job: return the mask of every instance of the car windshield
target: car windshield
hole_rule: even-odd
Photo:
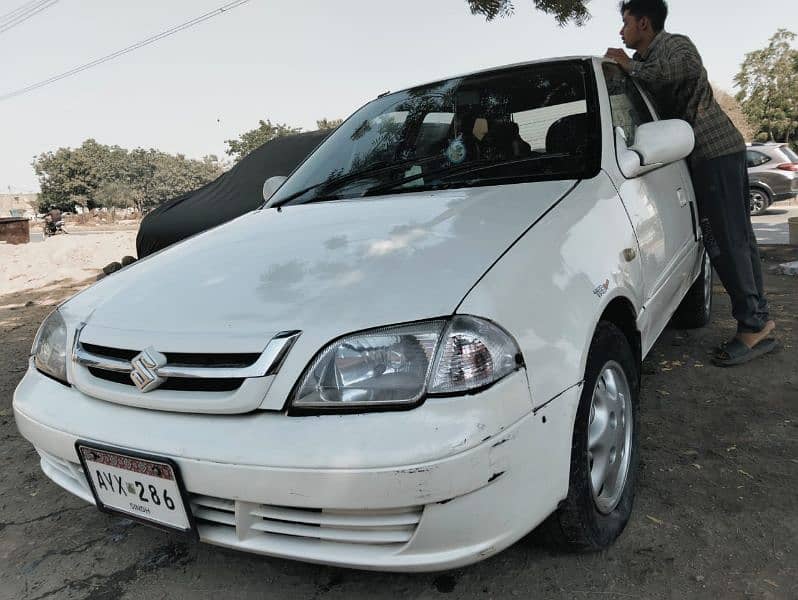
[[[579,179],[593,176],[600,166],[599,124],[589,62],[573,61],[544,63],[456,78],[383,96],[361,108],[344,123],[294,172],[270,202],[272,206],[417,191],[559,179]]]

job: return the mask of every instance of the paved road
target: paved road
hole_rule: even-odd
[[[94,235],[96,234],[113,233],[121,231],[127,231],[130,229],[109,229],[75,230],[69,229],[68,235],[77,236]],[[44,242],[44,236],[40,227],[30,232],[30,242]]]
[[[798,201],[794,200],[790,202],[781,202],[774,205],[770,208],[766,214],[756,217],[752,217],[752,221],[759,244],[789,244],[788,222],[788,218],[798,217]]]

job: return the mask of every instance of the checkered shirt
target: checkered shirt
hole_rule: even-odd
[[[745,150],[744,138],[716,101],[699,53],[687,36],[671,34],[664,31],[658,34],[643,54],[636,53],[632,59],[630,73],[648,92],[657,108],[661,119],[683,119],[692,125],[695,133],[696,143],[694,151],[690,158],[694,162],[724,156]]]

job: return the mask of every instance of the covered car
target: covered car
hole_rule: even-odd
[[[142,220],[136,240],[137,256],[142,258],[186,238],[226,222],[254,209],[263,204],[263,183],[270,177],[288,175],[310,154],[330,132],[321,130],[274,139],[264,144],[246,156],[231,169],[203,187],[179,196],[160,205]]]

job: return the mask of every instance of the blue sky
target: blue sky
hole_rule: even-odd
[[[615,0],[594,0],[589,4],[593,17],[585,27],[558,27],[552,18],[531,9],[531,0],[516,0],[516,16],[489,23],[469,13],[465,0],[406,0],[402,2],[375,0],[251,0],[248,4],[133,53],[31,93],[0,102],[0,193],[39,190],[30,162],[36,154],[63,146],[77,146],[88,137],[129,148],[143,146],[194,157],[225,152],[224,140],[255,126],[261,117],[313,130],[316,118],[344,117],[381,92],[480,68],[552,56],[603,53],[608,46],[620,47],[620,21]],[[97,0],[63,0],[12,30],[0,34],[0,96],[104,55],[225,4],[226,0],[140,0],[126,3]],[[770,0],[766,3],[714,0],[671,0],[668,30],[689,35],[702,52],[711,80],[729,91],[745,53],[763,46],[780,26],[798,31],[795,0]],[[25,3],[21,0],[0,0],[0,15]]]

